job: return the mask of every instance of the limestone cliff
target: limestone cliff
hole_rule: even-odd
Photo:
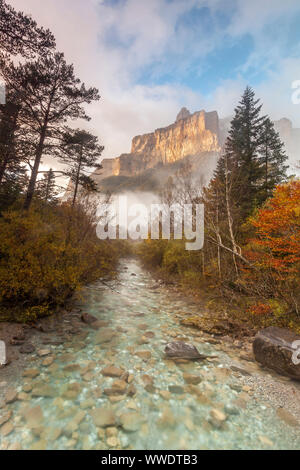
[[[97,180],[106,178],[112,176],[134,176],[139,174],[158,165],[164,165],[176,162],[189,156],[199,156],[200,160],[202,154],[206,154],[210,152],[215,153],[220,151],[219,132],[219,120],[217,112],[209,112],[201,111],[190,114],[186,108],[183,108],[178,115],[175,123],[167,127],[156,130],[152,133],[136,136],[132,141],[131,153],[122,155],[114,159],[104,159],[102,163],[103,169],[95,174]]]

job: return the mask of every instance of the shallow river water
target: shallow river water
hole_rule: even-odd
[[[81,336],[74,335],[68,343],[47,346],[41,356],[29,366],[29,371],[13,385],[19,396],[0,410],[0,424],[7,419],[0,432],[0,448],[45,449],[252,449],[279,449],[300,448],[300,438],[291,427],[277,417],[275,410],[258,400],[254,391],[244,389],[238,374],[229,369],[233,362],[225,347],[212,345],[197,331],[180,325],[180,319],[186,315],[199,314],[199,307],[160,285],[133,260],[121,261],[118,279],[105,285],[100,281],[86,288],[77,307],[95,316],[101,321],[99,329],[86,328]],[[164,356],[165,343],[179,339],[195,344],[201,353],[216,357],[201,362],[169,361]],[[102,374],[103,369],[111,366],[124,370],[125,375],[113,378]],[[262,373],[257,366],[253,373]]]

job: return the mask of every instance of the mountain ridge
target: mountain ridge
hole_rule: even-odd
[[[122,154],[118,157],[102,160],[103,169],[94,171],[93,178],[100,189],[109,189],[110,183],[115,190],[131,186],[130,178],[135,178],[137,182],[145,180],[148,191],[151,179],[156,180],[164,167],[168,165],[171,175],[177,167],[179,162],[191,159],[192,171],[201,175],[205,181],[209,180],[214,170],[222,148],[226,140],[231,121],[230,117],[220,119],[217,111],[206,112],[202,110],[192,113],[184,107],[179,112],[175,121],[166,127],[158,128],[154,132],[138,135],[132,139],[131,152]],[[300,129],[293,128],[292,122],[285,117],[273,123],[285,145],[287,153],[295,163],[299,160],[298,148],[300,148]],[[161,184],[165,184],[165,179],[161,174]]]

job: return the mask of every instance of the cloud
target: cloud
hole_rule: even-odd
[[[98,86],[102,97],[100,102],[89,106],[88,111],[93,119],[88,125],[99,137],[105,148],[104,157],[113,157],[129,151],[132,137],[169,124],[174,121],[180,106],[187,106],[192,112],[204,108],[208,110],[217,109],[223,117],[231,114],[247,81],[249,71],[253,69],[264,72],[264,78],[256,86],[257,92],[274,118],[283,116],[292,117],[296,125],[300,127],[300,113],[290,99],[290,85],[293,80],[300,79],[300,73],[296,59],[283,57],[282,51],[285,41],[285,34],[270,27],[280,20],[286,27],[300,8],[299,0],[252,0],[248,2],[244,0],[142,0],[49,0],[46,5],[39,0],[9,0],[16,9],[31,13],[38,23],[50,28],[56,36],[58,48],[64,51],[68,61],[74,62],[77,73],[88,85]],[[201,75],[208,57],[229,38],[232,43],[237,43],[247,35],[252,38],[253,49],[233,78],[220,80],[209,96],[203,96],[199,90],[201,86]],[[195,91],[185,80],[187,71],[195,73],[199,79],[199,87]]]

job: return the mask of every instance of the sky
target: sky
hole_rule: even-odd
[[[88,126],[89,130],[98,135],[101,143],[105,146],[104,157],[114,157],[130,151],[131,139],[136,136],[173,123],[181,107],[185,106],[192,112],[204,109],[208,111],[217,110],[220,117],[230,116],[246,85],[251,85],[264,105],[263,109],[273,120],[288,116],[293,122],[294,127],[300,127],[300,105],[292,102],[292,83],[300,78],[300,0],[80,0],[7,0],[12,6],[29,14],[41,25],[50,29],[56,37],[58,49],[64,52],[68,62],[74,63],[76,73],[87,85],[99,88],[102,100],[88,107],[88,113],[92,119]]]

